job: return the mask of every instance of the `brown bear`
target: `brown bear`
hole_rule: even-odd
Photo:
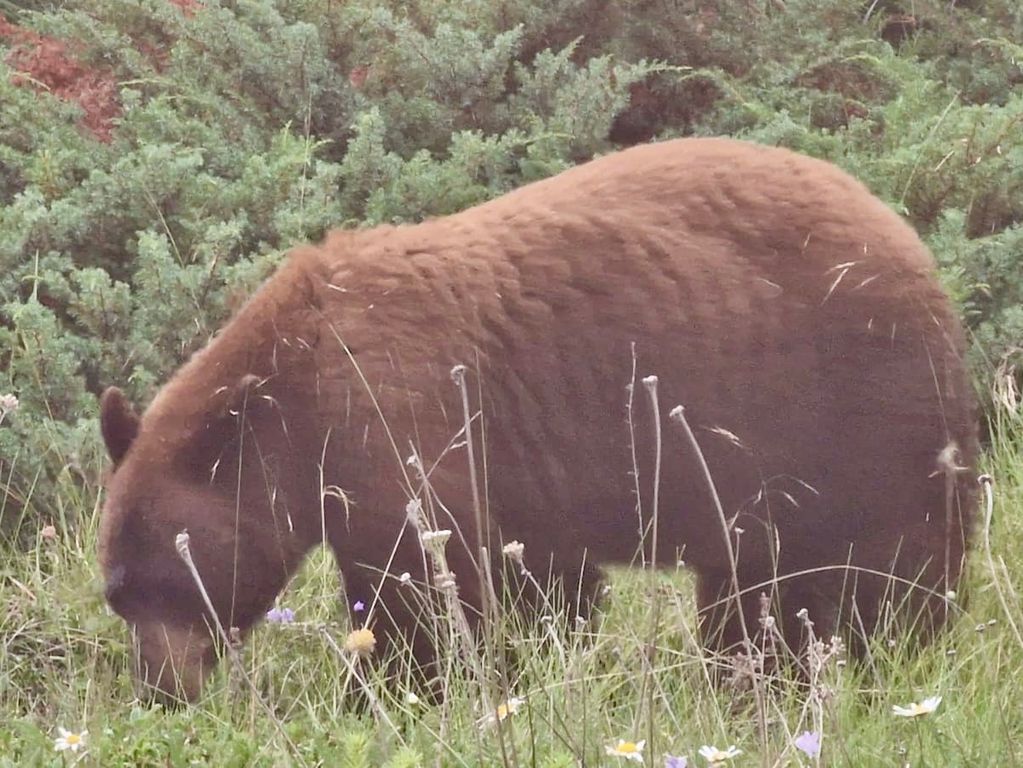
[[[844,625],[866,634],[900,614],[930,632],[942,623],[960,573],[976,501],[971,474],[977,451],[974,397],[963,363],[963,331],[935,276],[934,260],[909,226],[857,182],[832,165],[784,150],[724,139],[683,139],[633,148],[595,160],[461,213],[414,225],[331,232],[319,246],[300,247],[216,337],[169,381],[139,420],[116,388],[102,399],[102,431],[114,466],[102,516],[100,552],[110,606],[135,628],[144,683],[194,699],[216,656],[203,599],[175,548],[175,535],[187,528],[195,563],[222,624],[246,631],[259,621],[312,546],[330,543],[351,595],[382,602],[376,634],[415,630],[397,592],[402,572],[427,580],[419,535],[406,510],[432,498],[438,527],[455,529],[447,555],[465,603],[478,606],[477,545],[519,541],[535,573],[547,566],[585,599],[592,594],[599,564],[628,563],[646,546],[645,559],[674,564],[680,556],[695,572],[703,635],[711,648],[730,649],[757,623],[760,592],[772,593],[786,640],[798,645],[802,628],[793,616],[804,607],[822,635]],[[656,375],[658,414],[639,378]],[[734,610],[733,579],[743,592],[744,622]],[[452,382],[452,368],[469,367],[464,391]],[[695,441],[669,412],[680,404]],[[475,461],[477,506],[469,467],[470,447]],[[655,508],[658,549],[649,552]]]

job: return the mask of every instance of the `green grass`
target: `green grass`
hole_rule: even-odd
[[[968,581],[956,599],[966,607],[949,632],[923,651],[880,642],[873,646],[874,666],[827,658],[809,683],[757,679],[743,692],[710,683],[710,661],[698,649],[689,579],[685,574],[616,571],[601,622],[577,627],[558,617],[528,624],[513,612],[501,616],[494,633],[519,661],[509,669],[506,689],[482,691],[466,664],[451,655],[446,666],[448,693],[443,702],[409,701],[413,689],[369,663],[353,662],[342,649],[349,629],[331,559],[323,552],[312,558],[280,601],[296,612],[295,624],[261,626],[243,650],[236,669],[225,663],[199,704],[173,711],[141,705],[133,696],[127,630],[105,607],[94,550],[98,510],[84,509],[79,528],[55,520],[57,534],[26,551],[3,555],[0,634],[0,765],[165,766],[464,766],[487,765],[558,766],[630,764],[604,750],[619,739],[645,740],[645,765],[664,766],[666,754],[688,756],[690,766],[708,764],[696,753],[703,744],[742,749],[733,765],[918,766],[1009,766],[1023,763],[1023,609],[1018,592],[1022,579],[1023,417],[1006,417],[995,435],[985,466],[996,479],[990,553],[979,530]],[[941,695],[938,711],[913,719],[894,717],[891,707]],[[85,749],[76,753],[54,751],[58,728],[89,731]],[[499,727],[480,723],[495,702],[511,696],[525,700]],[[817,761],[793,747],[793,738],[805,729],[823,733],[823,751]]]

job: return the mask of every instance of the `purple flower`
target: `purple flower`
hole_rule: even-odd
[[[357,600],[353,605],[353,611],[357,613],[365,610],[365,605],[363,601]]]
[[[793,743],[797,748],[811,758],[815,758],[820,754],[821,746],[821,738],[820,734],[816,732],[805,731],[796,737]]]
[[[294,621],[295,615],[293,610],[289,608],[279,608],[275,607],[266,613],[266,620],[271,623],[284,624],[292,623]]]
[[[665,768],[688,768],[688,759],[684,756],[674,756],[665,754]]]

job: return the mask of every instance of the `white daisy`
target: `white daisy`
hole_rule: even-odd
[[[56,751],[64,751],[69,750],[75,752],[85,747],[88,731],[84,730],[80,732],[72,732],[67,730],[62,727],[57,728],[59,736],[55,739],[54,744]]]
[[[941,702],[942,696],[931,696],[918,703],[914,702],[906,706],[893,705],[893,715],[903,717],[916,717],[933,713],[937,709]]]
[[[726,750],[721,750],[714,746],[704,745],[699,750],[699,754],[712,766],[716,766],[723,762],[733,759],[743,752],[732,745]]]
[[[636,742],[619,739],[615,745],[606,746],[605,751],[607,755],[643,764],[643,750],[645,746],[645,740],[641,740]]]

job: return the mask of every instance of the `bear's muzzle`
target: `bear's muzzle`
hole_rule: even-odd
[[[180,627],[159,623],[141,623],[133,625],[133,637],[135,654],[136,693],[141,700],[170,705],[195,701],[201,695],[203,684],[217,662],[216,645],[205,627]]]

